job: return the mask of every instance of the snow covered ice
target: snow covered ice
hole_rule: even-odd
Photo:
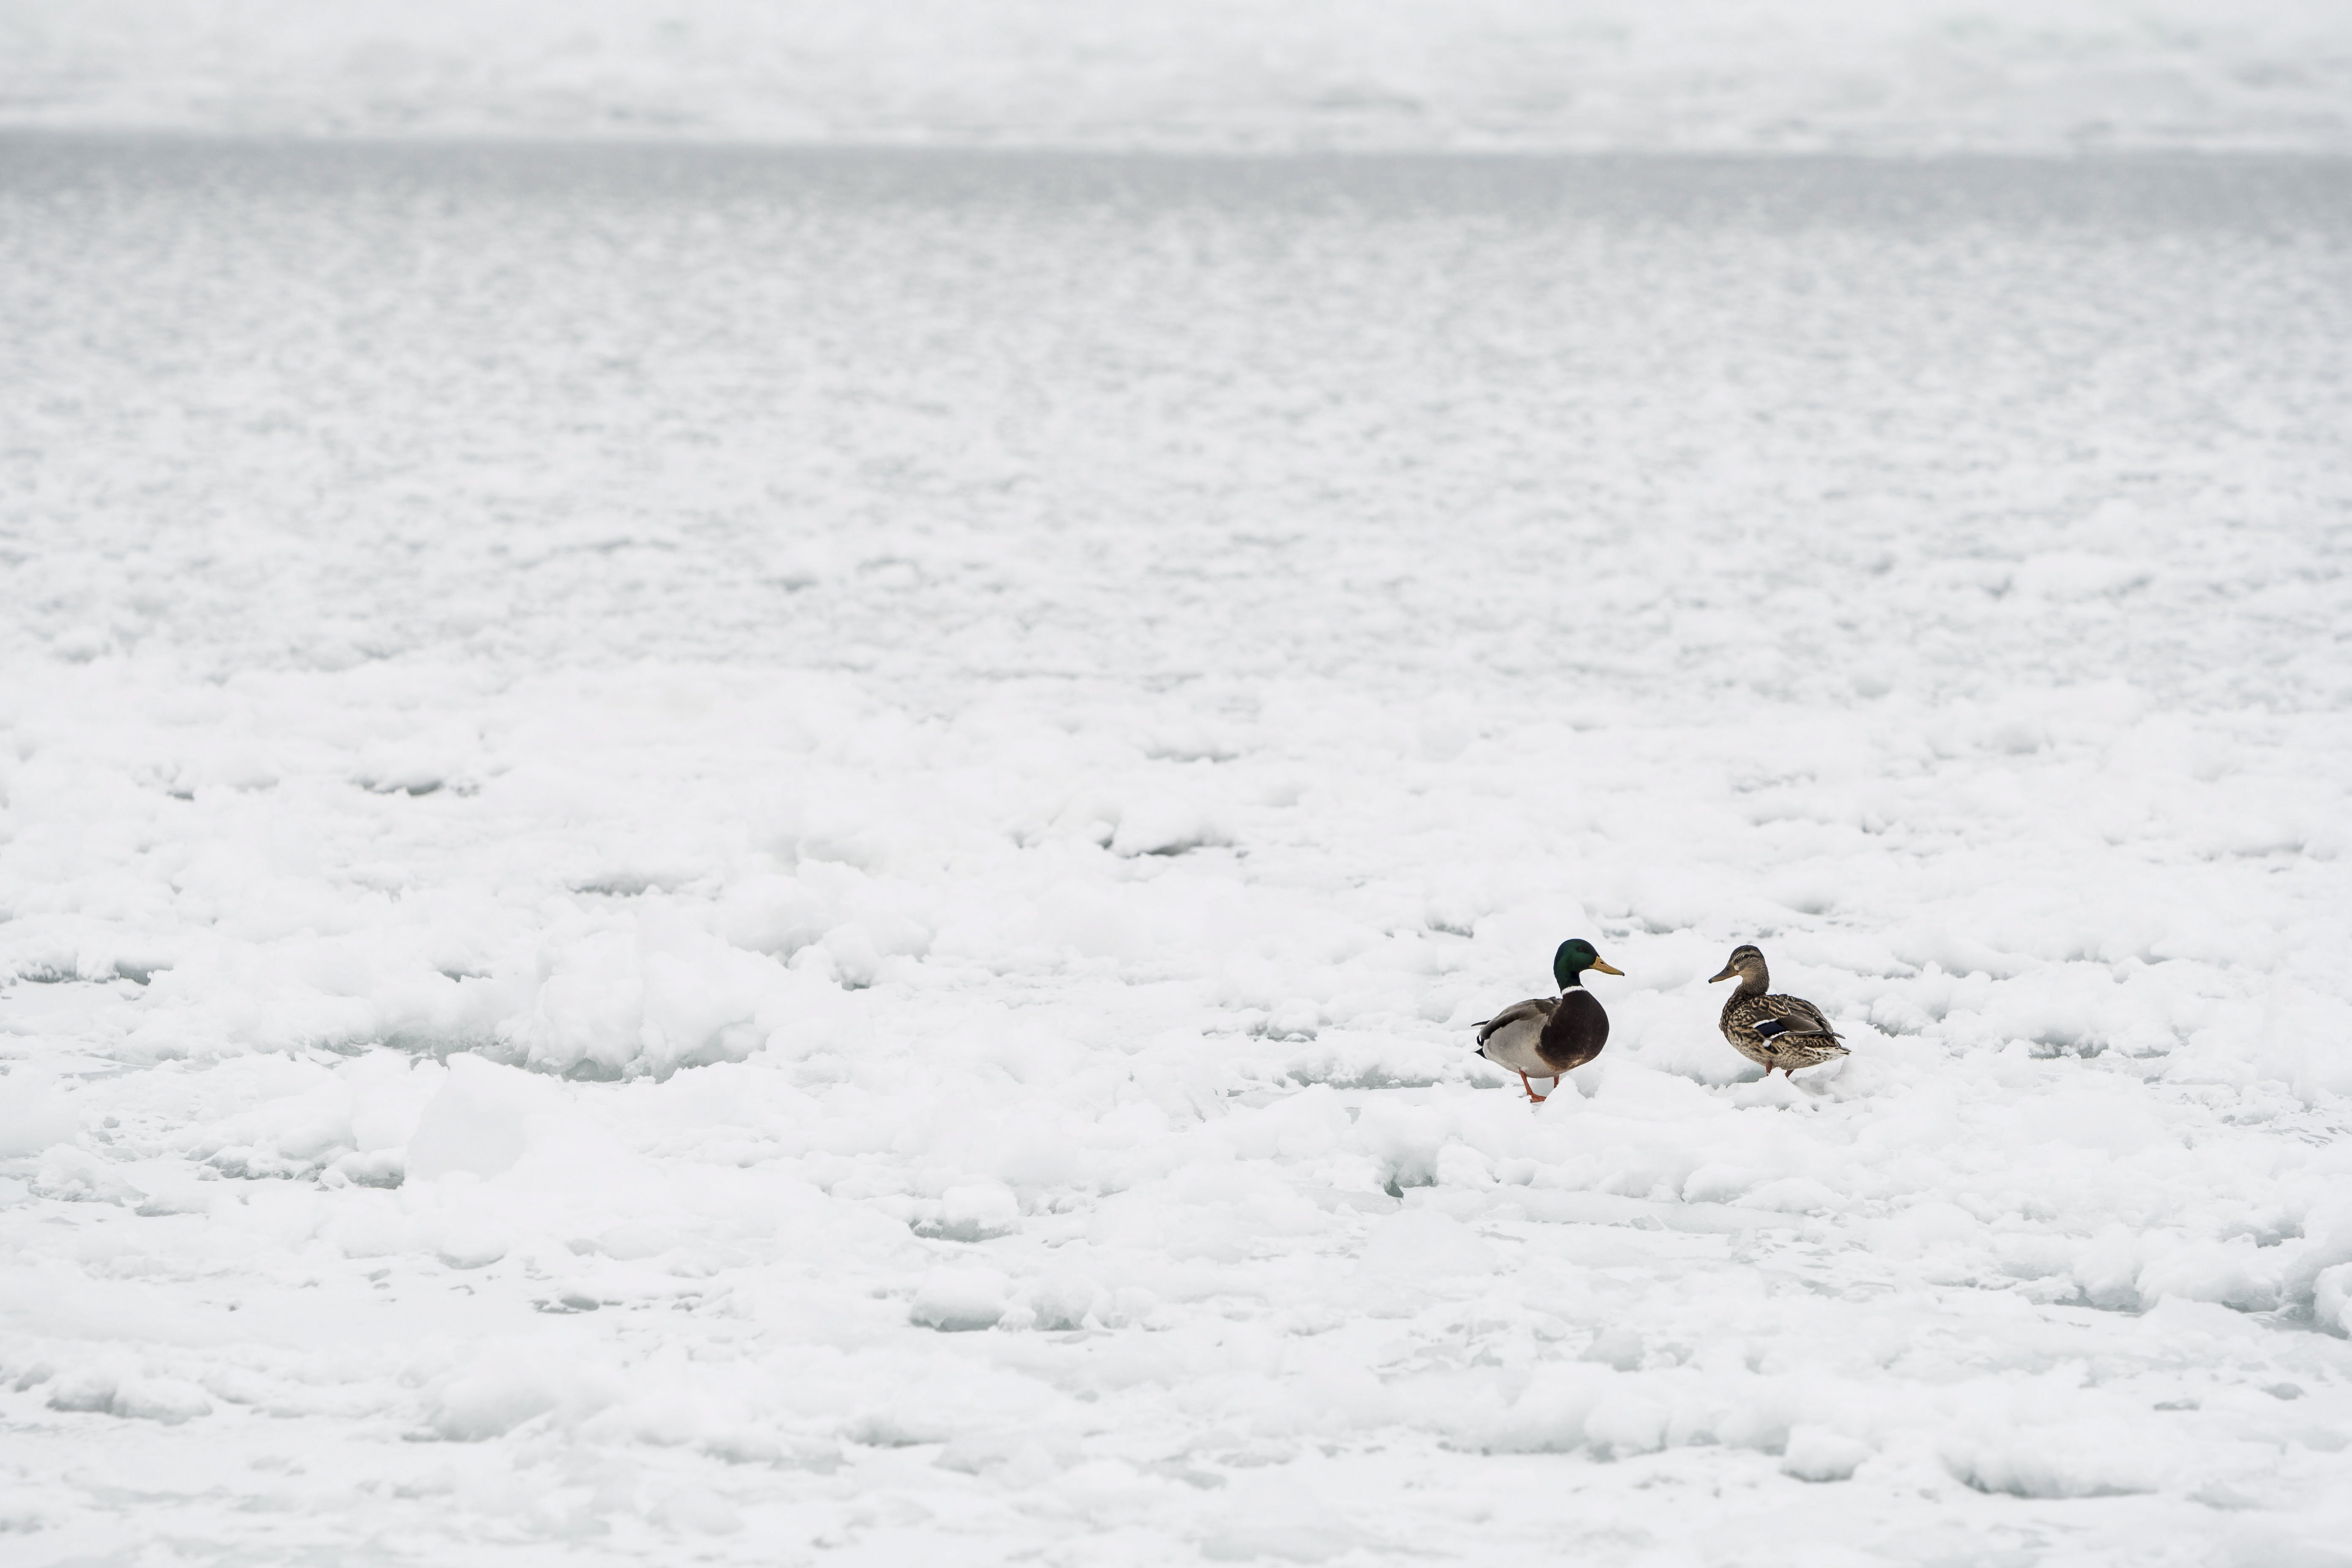
[[[2050,152],[2086,147],[2352,152],[2352,45],[2340,0],[6,0],[0,4],[0,118],[16,125],[413,136],[686,138],[826,143],[1289,150],[1305,147]]]
[[[142,142],[18,135],[0,143],[0,1519],[10,1563],[1197,1563],[2338,1564],[2352,1559],[2352,886],[2347,886],[2352,168],[2332,161],[1267,160]],[[1473,1023],[1542,985],[1568,935],[1600,946],[1611,1045],[1540,1108],[1470,1050]],[[1769,1085],[1718,1037],[1706,977],[1744,940],[1839,1023],[1853,1057]]]

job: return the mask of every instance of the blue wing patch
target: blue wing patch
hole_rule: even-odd
[[[1759,1021],[1752,1026],[1758,1035],[1768,1039],[1774,1037],[1790,1028],[1789,1022],[1780,1018],[1768,1018]]]

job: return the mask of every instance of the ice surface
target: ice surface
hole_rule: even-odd
[[[14,1562],[1234,1562],[2341,1563],[2352,1530],[2347,542],[2352,174],[2328,162],[1208,161],[238,147],[24,139],[0,143],[0,1518]],[[1612,1043],[1539,1109],[1468,1051],[1471,1023],[1539,988],[1564,935],[1601,946]],[[1842,1024],[1852,1058],[1769,1084],[1720,1043],[1707,976],[1745,939]]]
[[[678,138],[851,145],[905,143],[1184,149],[1380,148],[2023,151],[2117,147],[2352,151],[2352,14],[2337,0],[0,0],[0,123],[336,135]]]

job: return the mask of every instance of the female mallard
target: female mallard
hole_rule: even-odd
[[[1711,978],[1710,984],[1737,975],[1741,982],[1723,1008],[1719,1025],[1726,1038],[1741,1055],[1765,1067],[1767,1079],[1776,1068],[1790,1077],[1795,1069],[1850,1054],[1816,1005],[1794,996],[1769,994],[1769,970],[1759,948],[1744,944],[1733,952],[1722,972]]]
[[[1609,1019],[1597,999],[1581,986],[1581,975],[1587,969],[1619,976],[1623,973],[1601,959],[1594,946],[1581,938],[1564,942],[1555,954],[1554,975],[1563,994],[1558,998],[1535,998],[1515,1004],[1478,1026],[1477,1054],[1520,1075],[1530,1100],[1539,1103],[1547,1097],[1533,1091],[1531,1075],[1555,1079],[1599,1056],[1609,1036]]]

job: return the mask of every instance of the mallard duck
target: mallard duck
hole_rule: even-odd
[[[1776,1068],[1790,1077],[1795,1069],[1850,1054],[1820,1009],[1809,1001],[1791,996],[1768,994],[1769,975],[1765,958],[1758,947],[1744,944],[1734,950],[1723,970],[1710,979],[1710,984],[1738,976],[1741,982],[1724,1006],[1719,1026],[1726,1038],[1738,1053],[1766,1068],[1767,1079]]]
[[[1513,1005],[1477,1026],[1477,1054],[1519,1074],[1530,1100],[1538,1103],[1548,1097],[1535,1093],[1530,1076],[1557,1078],[1597,1057],[1605,1046],[1610,1023],[1599,1001],[1581,986],[1581,975],[1587,969],[1619,976],[1623,973],[1601,959],[1595,948],[1582,938],[1563,942],[1554,956],[1554,973],[1562,994],[1559,998],[1532,998]]]

